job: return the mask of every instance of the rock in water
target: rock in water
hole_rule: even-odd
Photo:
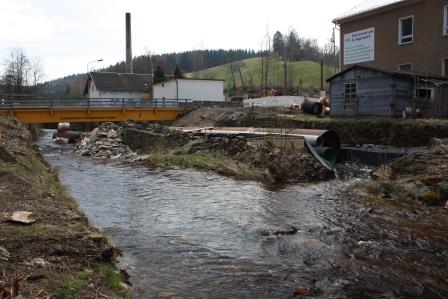
[[[279,227],[275,227],[263,229],[260,231],[261,235],[265,236],[269,236],[288,235],[292,235],[296,233],[297,233],[298,229],[295,227],[291,225],[288,226],[284,228]]]
[[[24,224],[30,224],[34,223],[37,219],[37,217],[33,212],[23,211],[14,211],[10,219],[10,221]]]

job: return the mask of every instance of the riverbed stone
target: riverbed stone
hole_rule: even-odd
[[[14,212],[13,212],[11,217],[10,220],[12,222],[24,224],[31,224],[37,221],[37,216],[35,213],[27,211],[16,211]]]
[[[264,228],[260,230],[260,234],[264,236],[270,236],[287,235],[291,235],[297,233],[298,229],[295,227],[291,225],[290,226],[282,227],[276,227]]]
[[[111,129],[107,134],[107,138],[116,138],[118,135],[117,131],[113,129]]]

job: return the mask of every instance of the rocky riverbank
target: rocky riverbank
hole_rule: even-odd
[[[240,137],[227,137],[205,138],[156,124],[127,122],[120,124],[105,123],[96,129],[76,146],[76,150],[80,155],[114,159],[122,159],[133,162],[143,160],[149,167],[156,168],[179,167],[193,167],[201,169],[214,171],[220,174],[240,179],[257,180],[269,185],[276,186],[284,184],[313,182],[327,180],[333,178],[333,173],[324,167],[304,148],[280,148],[268,140],[255,145]]]
[[[416,201],[429,206],[448,206],[448,139],[433,139],[430,143],[430,150],[424,153],[408,155],[394,160],[378,168],[373,174],[372,180],[359,184],[356,188],[369,196],[379,197],[383,199],[406,201]]]
[[[38,149],[32,142],[30,133],[13,119],[0,116],[0,274],[0,298],[95,298],[102,297],[113,298],[127,296],[127,286],[121,283],[121,277],[114,265],[114,260],[118,252],[98,231],[89,226],[88,220],[79,209],[75,201],[68,195],[59,181],[57,174],[43,159]]]

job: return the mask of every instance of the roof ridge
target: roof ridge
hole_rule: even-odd
[[[333,20],[333,22],[335,22],[351,17],[362,14],[368,12],[376,10],[380,8],[395,4],[397,3],[407,1],[405,0],[364,0],[364,1],[357,5]]]

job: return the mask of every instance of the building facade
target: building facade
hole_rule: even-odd
[[[110,72],[91,72],[86,82],[84,93],[89,99],[104,100],[120,99],[133,100],[139,100],[145,98],[149,98],[149,92],[151,85],[151,75],[145,74],[116,73]]]
[[[403,115],[418,115],[426,117],[448,117],[448,81],[435,78],[415,76],[411,73],[397,72],[391,72],[364,66],[357,65],[350,67],[328,79],[330,83],[331,101],[331,116],[383,116],[400,117]]]
[[[173,79],[153,85],[154,99],[161,100],[178,100],[201,101],[208,101],[221,102],[225,101],[224,90],[224,80],[195,79],[180,78],[178,79]]]
[[[423,75],[448,78],[448,0],[369,0],[332,21],[340,27],[341,33],[340,42],[341,46],[340,57],[341,71],[357,64],[372,67],[394,72],[399,71],[417,73]]]

